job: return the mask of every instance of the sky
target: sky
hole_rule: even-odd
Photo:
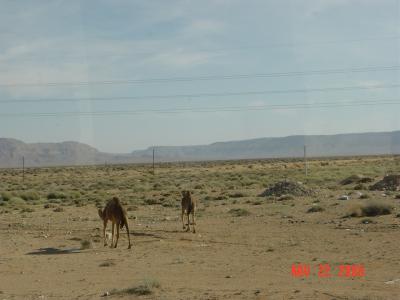
[[[30,142],[80,141],[105,152],[124,153],[157,145],[192,145],[234,140],[304,134],[327,134],[400,130],[400,55],[400,2],[392,0],[200,0],[152,0],[50,0],[2,0],[0,15],[0,136]]]

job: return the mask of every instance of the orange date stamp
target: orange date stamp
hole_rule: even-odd
[[[364,265],[358,264],[345,264],[336,266],[332,266],[329,264],[321,264],[314,266],[307,264],[292,264],[291,271],[292,277],[299,278],[306,278],[312,275],[316,275],[320,278],[340,277],[347,278],[358,278],[365,277],[365,269]]]

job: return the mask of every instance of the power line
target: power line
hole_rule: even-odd
[[[302,109],[327,108],[361,106],[373,106],[396,105],[400,105],[400,99],[380,99],[382,100],[374,99],[376,100],[348,101],[316,102],[293,104],[275,104],[251,106],[226,106],[214,107],[192,108],[157,109],[150,109],[123,111],[86,111],[56,112],[24,113],[6,113],[0,114],[0,117],[46,117],[69,116],[96,116],[119,115],[138,115],[151,113],[160,114],[164,114],[185,113],[190,112],[201,113],[224,112],[260,111],[265,110],[279,110]]]
[[[280,94],[303,93],[321,92],[340,91],[362,90],[379,89],[399,88],[400,84],[389,84],[387,85],[354,86],[331,87],[325,88],[299,89],[254,91],[234,92],[208,93],[186,94],[158,95],[131,96],[113,97],[91,97],[69,98],[62,98],[48,99],[44,98],[30,99],[12,99],[0,100],[0,103],[24,103],[47,102],[66,102],[89,101],[106,101],[129,100],[163,99],[186,98],[218,97],[241,96],[261,95],[272,94]]]
[[[323,75],[337,74],[354,73],[377,72],[382,71],[396,71],[400,70],[400,65],[394,65],[392,66],[378,66],[353,68],[333,69],[328,69],[304,71],[278,72],[270,73],[239,74],[227,75],[211,75],[187,77],[174,77],[156,78],[134,79],[109,80],[91,81],[76,81],[54,82],[30,83],[1,83],[0,87],[32,87],[45,86],[49,87],[56,86],[79,86],[102,85],[131,84],[167,83],[172,82],[186,82],[201,81],[224,80],[251,79],[254,78],[267,78],[290,77],[302,76]]]

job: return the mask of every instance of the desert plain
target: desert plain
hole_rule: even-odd
[[[117,165],[27,168],[22,175],[22,169],[0,169],[0,299],[331,299],[371,300],[376,299],[400,299],[400,192],[395,185],[376,189],[370,188],[386,176],[400,174],[400,158],[395,156],[372,156],[368,157],[316,158],[307,161],[307,177],[302,159],[255,160],[156,164],[154,173],[151,165]],[[103,247],[102,225],[97,212],[112,196],[119,196],[126,210],[131,233],[132,249],[127,249],[128,243],[125,229],[121,231],[118,248]],[[198,203],[196,214],[196,233],[183,231],[180,219],[180,194],[181,190],[191,190]],[[361,273],[344,272],[346,266],[363,268]],[[288,182],[293,183],[294,189],[278,190]],[[293,272],[293,266],[300,268],[300,273]]]

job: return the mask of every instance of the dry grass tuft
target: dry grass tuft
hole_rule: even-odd
[[[159,282],[157,280],[153,279],[144,279],[141,284],[138,285],[130,288],[128,288],[121,290],[115,290],[111,291],[111,295],[137,295],[135,296],[149,295],[154,293],[154,289],[158,288],[161,286]]]
[[[93,248],[92,242],[89,240],[82,240],[81,243],[81,250],[89,249]]]

